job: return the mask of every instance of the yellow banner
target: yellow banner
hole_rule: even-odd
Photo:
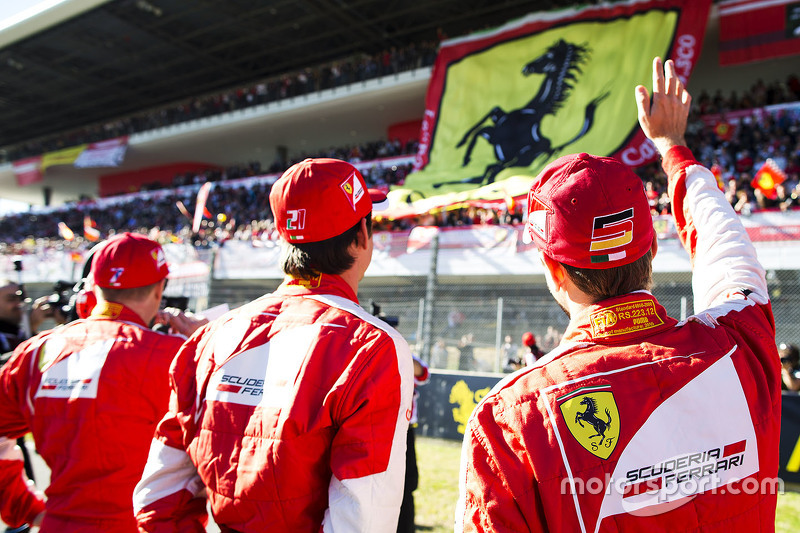
[[[67,148],[57,151],[45,153],[42,157],[41,169],[43,173],[49,166],[64,165],[73,165],[78,156],[88,147],[85,143],[77,146]]]

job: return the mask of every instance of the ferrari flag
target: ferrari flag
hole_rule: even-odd
[[[652,58],[674,59],[680,77],[686,82],[699,56],[711,0],[632,0],[627,2],[532,14],[493,30],[442,42],[426,97],[426,107],[420,134],[420,146],[413,172],[403,186],[429,197],[454,192],[480,196],[514,197],[525,193],[530,180],[517,180],[523,190],[512,190],[494,185],[513,176],[533,178],[547,163],[562,155],[579,152],[616,157],[633,166],[655,160],[655,150],[639,129],[634,94],[635,85],[652,86]]]
[[[778,197],[777,186],[784,182],[787,177],[784,171],[772,159],[768,159],[756,174],[751,182],[751,186],[755,189],[759,190],[765,197],[775,201]]]

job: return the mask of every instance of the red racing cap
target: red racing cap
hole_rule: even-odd
[[[119,289],[125,289],[141,287],[153,284],[167,277],[169,270],[162,246],[142,235],[126,232],[114,236],[107,240],[93,256],[92,261],[91,272],[94,284],[102,288]]]
[[[561,157],[549,164],[534,181],[528,196],[528,221],[523,230],[523,242],[534,242],[541,251],[556,261],[579,268],[602,269],[628,264],[643,256],[651,247],[654,236],[652,217],[641,179],[627,166],[614,159],[581,153]]]
[[[527,347],[532,347],[537,344],[536,343],[536,339],[533,333],[531,332],[525,332],[522,336],[522,344]]]
[[[374,209],[384,209],[389,202],[383,192],[368,188],[360,172],[351,164],[340,160],[324,158],[309,159],[291,166],[273,185],[269,197],[278,232],[289,243],[319,242],[340,235],[351,228]]]

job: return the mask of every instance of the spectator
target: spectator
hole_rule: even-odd
[[[25,335],[21,327],[21,323],[23,318],[23,298],[22,293],[18,285],[8,280],[0,280],[0,354],[11,351],[24,340]]]
[[[558,347],[561,341],[561,335],[557,329],[553,325],[548,326],[542,342],[542,350],[547,353]]]
[[[414,369],[414,392],[411,415],[408,428],[406,450],[406,466],[403,496],[398,523],[397,533],[412,533],[416,532],[415,521],[415,509],[413,493],[418,487],[419,477],[415,445],[415,428],[418,421],[418,400],[419,394],[416,387],[428,384],[430,377],[429,368],[417,356],[412,354]]]
[[[288,169],[270,190],[270,202],[284,246],[281,264],[287,278],[278,290],[232,312],[199,331],[182,347],[173,364],[173,395],[170,409],[158,427],[144,474],[133,495],[140,531],[181,530],[200,531],[206,524],[206,493],[215,519],[223,531],[254,531],[279,530],[297,532],[339,531],[390,531],[396,529],[403,493],[406,436],[413,391],[413,363],[408,345],[395,330],[357,305],[358,285],[371,261],[373,248],[371,224],[373,200],[385,200],[385,195],[368,191],[361,174],[349,163],[331,159],[308,159]]]
[[[20,343],[30,337],[29,330],[35,334],[44,321],[50,319],[61,325],[66,319],[61,311],[51,304],[48,296],[38,298],[33,304],[30,310],[26,310],[24,304],[24,293],[20,286],[9,280],[0,279],[0,354],[14,350]]]
[[[446,347],[445,342],[442,338],[438,338],[431,349],[431,367],[442,369],[448,368],[449,358],[449,354]]]
[[[476,361],[474,355],[473,336],[472,332],[462,335],[462,336],[458,346],[459,352],[459,359],[458,370],[474,371],[477,370]]]
[[[535,335],[531,332],[525,332],[522,337],[522,344],[525,348],[524,359],[526,366],[532,366],[535,361],[544,356],[544,352],[538,347]]]
[[[780,357],[782,374],[782,389],[792,391],[800,391],[800,352],[797,346],[792,344],[781,343],[778,348],[778,353]]]
[[[513,343],[511,335],[505,335],[504,342],[501,348],[501,357],[504,362],[504,366],[503,368],[504,372],[512,372],[518,370],[524,366],[522,359],[518,354],[519,348],[516,344]]]

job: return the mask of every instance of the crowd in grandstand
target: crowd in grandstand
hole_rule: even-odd
[[[211,95],[199,96],[158,109],[151,110],[47,138],[29,142],[0,153],[0,162],[11,161],[85,143],[96,142],[144,131],[311,93],[432,65],[435,59],[438,45],[438,41],[427,41],[402,47],[392,47],[374,55],[361,55],[283,75],[274,77],[246,86]]]
[[[376,161],[362,171],[370,187],[401,185],[411,169],[410,165],[381,165],[382,158],[416,153],[416,142],[403,143],[393,140],[330,149],[317,154],[299,154],[290,161],[272,164],[266,169],[258,162],[175,177],[173,187],[148,196],[134,196],[104,207],[90,201],[60,207],[45,213],[26,213],[7,216],[0,220],[0,232],[6,253],[19,253],[36,242],[47,245],[63,244],[63,235],[58,231],[59,221],[78,231],[87,219],[104,235],[129,230],[147,233],[163,241],[182,241],[204,246],[232,239],[266,241],[276,238],[267,202],[269,180],[257,179],[258,175],[279,173],[288,166],[306,157],[335,157],[353,162]],[[726,122],[725,113],[740,109],[743,104],[769,104],[788,101],[800,101],[800,84],[793,76],[787,82],[768,85],[758,81],[746,95],[738,96],[734,93],[727,99],[701,93],[696,103],[687,134],[687,141],[702,163],[717,169],[720,182],[735,210],[744,214],[767,208],[787,209],[796,205],[800,186],[800,113],[796,110],[745,117],[736,124]],[[397,220],[377,219],[377,230],[406,230],[416,225],[465,226],[477,224],[516,224],[522,221],[524,201],[492,206],[462,205]],[[657,163],[637,168],[655,215],[670,212],[665,175]],[[192,232],[192,221],[176,207],[177,201],[193,208],[198,184],[206,181],[228,182],[226,186],[213,188],[206,207],[212,217],[204,219],[200,232]],[[754,176],[768,159],[785,173],[786,179],[769,194],[752,185]],[[708,121],[708,113],[720,114],[716,121]],[[80,230],[74,244],[81,243]],[[146,190],[164,186],[151,184]]]
[[[0,218],[1,252],[6,253],[21,253],[35,245],[42,246],[65,245],[63,231],[59,231],[59,223],[73,229],[76,235],[75,244],[82,242],[80,229],[87,220],[104,236],[117,232],[134,231],[148,234],[162,242],[176,241],[191,242],[199,246],[207,246],[212,242],[221,243],[232,238],[248,240],[268,240],[274,238],[274,227],[267,200],[270,180],[258,179],[258,176],[280,173],[287,167],[308,157],[332,157],[355,162],[376,160],[375,164],[364,168],[362,172],[369,186],[387,189],[392,185],[401,184],[411,169],[411,164],[383,166],[379,161],[385,158],[416,153],[416,142],[402,143],[395,141],[380,141],[329,149],[316,154],[300,154],[282,165],[274,163],[265,171],[257,161],[224,169],[210,168],[201,172],[175,175],[171,189],[155,182],[142,187],[146,191],[158,191],[157,194],[140,194],[122,198],[110,205],[101,206],[89,200],[61,206],[55,209],[36,213],[20,213]],[[213,188],[205,208],[215,216],[203,220],[201,229],[196,235],[192,230],[192,220],[175,207],[178,202],[192,209],[195,203],[198,185],[207,182],[226,182],[229,186]]]
[[[722,188],[737,212],[747,214],[757,209],[780,208],[785,210],[797,204],[798,184],[800,173],[800,110],[794,109],[741,117],[734,124],[726,115],[742,109],[761,109],[766,105],[800,101],[800,81],[794,76],[790,76],[786,83],[764,84],[760,79],[747,94],[738,97],[734,91],[727,100],[718,93],[711,99],[706,92],[701,94],[693,110],[686,136],[687,142],[702,164],[715,171]],[[637,169],[644,182],[655,213],[668,213],[670,209],[666,188],[666,177],[656,163]],[[774,163],[785,182],[775,184],[774,189],[767,190],[754,184],[754,179],[768,161]],[[741,107],[757,103],[756,107]],[[708,119],[710,113],[716,115],[713,119]]]

